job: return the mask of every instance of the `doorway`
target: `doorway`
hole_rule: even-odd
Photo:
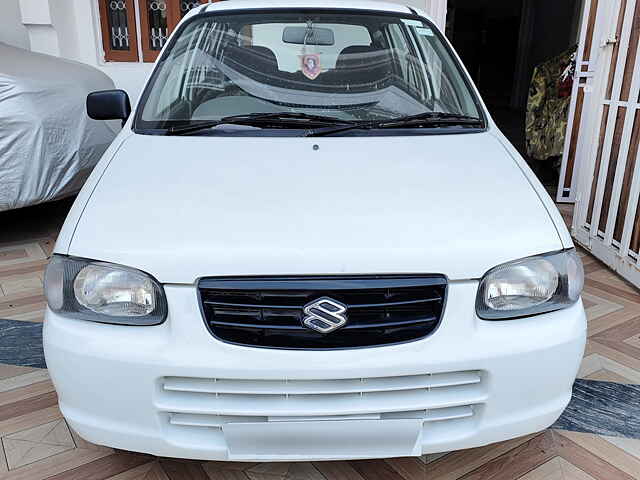
[[[581,20],[583,0],[448,0],[446,35],[458,52],[477,86],[498,126],[523,156],[544,184],[554,190],[557,186],[559,167],[558,155],[542,159],[540,154],[528,155],[526,128],[527,107],[532,77],[536,67],[567,52],[577,44]]]

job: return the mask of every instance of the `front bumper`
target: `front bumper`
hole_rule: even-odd
[[[83,438],[98,444],[161,456],[213,460],[323,460],[418,455],[480,446],[542,430],[555,422],[570,400],[572,384],[582,358],[586,335],[586,320],[582,305],[535,317],[503,322],[489,322],[477,319],[474,309],[477,281],[451,282],[444,317],[438,330],[426,339],[394,346],[336,351],[294,351],[248,348],[225,344],[213,338],[203,323],[194,286],[166,286],[170,316],[163,325],[152,327],[125,327],[65,319],[47,310],[44,337],[46,360],[59,397],[61,411],[72,426]]]

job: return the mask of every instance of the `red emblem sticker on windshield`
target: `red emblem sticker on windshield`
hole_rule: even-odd
[[[313,80],[317,78],[321,72],[320,55],[316,54],[306,54],[301,57],[302,63],[302,72],[305,76],[311,80]]]

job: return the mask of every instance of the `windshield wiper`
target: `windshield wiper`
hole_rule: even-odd
[[[459,114],[443,112],[426,112],[418,114],[382,121],[382,128],[391,128],[402,127],[415,124],[416,125],[434,126],[435,125],[467,125],[482,124],[481,118]]]
[[[482,126],[482,121],[480,118],[458,114],[442,112],[425,112],[420,114],[390,119],[358,122],[354,122],[349,125],[345,125],[333,128],[323,128],[309,132],[305,135],[310,137],[330,135],[350,130],[361,129],[411,128],[453,126]]]
[[[237,115],[224,117],[218,120],[197,123],[179,127],[171,127],[167,129],[166,135],[185,135],[196,132],[213,128],[220,125],[229,124],[265,127],[276,127],[281,128],[289,126],[296,127],[300,127],[302,123],[304,127],[324,125],[328,126],[340,124],[352,125],[354,122],[333,117],[324,116],[293,112],[277,112],[275,113],[257,113]]]

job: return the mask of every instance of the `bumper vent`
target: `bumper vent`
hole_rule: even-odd
[[[211,278],[201,280],[199,284],[200,299],[206,323],[211,333],[220,340],[244,346],[293,349],[331,349],[379,346],[411,341],[426,337],[437,328],[442,316],[447,286],[446,278],[442,276],[355,276],[351,277],[321,277]],[[345,326],[331,333],[323,334],[303,326],[304,306],[322,297],[328,297],[345,305],[348,321]]]
[[[174,425],[221,428],[227,423],[317,420],[327,420],[417,418],[427,422],[437,422],[468,418],[474,416],[474,408],[486,401],[486,392],[482,385],[482,375],[478,370],[409,376],[323,380],[264,380],[216,379],[177,377],[164,377],[161,381],[162,394],[157,406],[169,415],[169,423]]]

